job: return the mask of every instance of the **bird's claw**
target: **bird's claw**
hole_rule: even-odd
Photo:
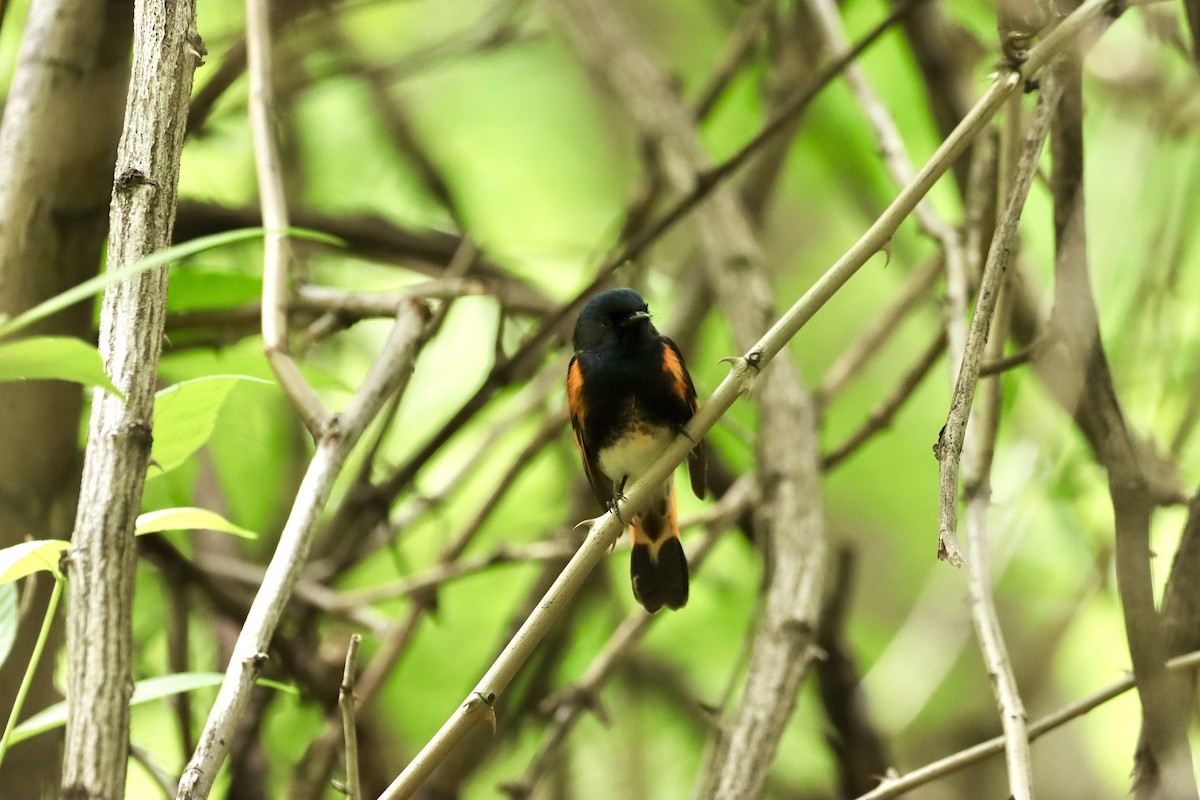
[[[627,522],[621,515],[619,509],[619,503],[626,499],[624,495],[618,492],[615,496],[606,503],[609,512],[613,513],[623,524],[627,524]]]

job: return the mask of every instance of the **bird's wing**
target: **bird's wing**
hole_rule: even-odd
[[[575,439],[582,459],[587,478],[599,503],[605,508],[612,499],[611,485],[606,481],[597,461],[597,456],[589,451],[585,426],[587,408],[583,392],[583,373],[577,357],[573,356],[568,367],[567,386],[568,408]]]
[[[672,389],[685,403],[689,411],[689,420],[698,408],[698,398],[693,382],[684,364],[683,357],[678,347],[671,339],[664,336],[664,367],[673,379]],[[705,496],[706,468],[705,444],[701,438],[689,454],[688,459],[690,483],[694,493],[701,499]]]

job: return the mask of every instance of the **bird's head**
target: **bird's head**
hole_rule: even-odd
[[[651,321],[647,305],[638,293],[628,288],[616,288],[594,295],[586,304],[580,314],[574,331],[573,344],[575,351],[587,351],[614,344],[621,344],[632,347],[657,338],[658,334]]]

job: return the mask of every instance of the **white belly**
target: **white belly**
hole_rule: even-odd
[[[638,478],[670,443],[674,437],[673,432],[665,427],[651,427],[642,425],[637,427],[634,434],[627,436],[615,444],[599,451],[599,463],[602,470],[612,481],[619,483],[625,479],[628,485]]]

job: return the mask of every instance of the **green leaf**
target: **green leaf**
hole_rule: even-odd
[[[262,278],[256,275],[212,270],[191,267],[172,273],[168,298],[168,312],[193,311],[230,308],[258,302],[262,294]],[[171,339],[175,343],[176,335]]]
[[[151,475],[164,474],[178,467],[209,440],[215,428],[218,414],[230,391],[240,381],[250,381],[269,384],[271,382],[247,376],[210,376],[181,382],[157,392],[154,409],[153,442],[151,454]]]
[[[6,343],[0,343],[0,381],[52,379],[70,381],[99,387],[122,398],[123,396],[111,381],[104,368],[102,357],[96,348],[75,337],[65,336],[36,336]]]
[[[135,683],[130,703],[131,707],[167,697],[199,689],[219,686],[224,678],[222,673],[206,672],[202,673],[178,673],[141,680]],[[48,707],[27,719],[15,728],[10,741],[11,745],[66,724],[68,703],[64,700]],[[259,680],[260,685],[299,694],[294,687],[282,685],[275,681]]]
[[[123,279],[204,251],[242,241],[261,238],[265,232],[263,228],[248,228],[219,233],[201,237],[154,252],[137,261],[119,268],[106,271],[60,294],[55,296],[9,320],[0,321],[0,337],[7,336],[80,301],[99,293],[109,285]],[[336,246],[344,246],[344,241],[324,233],[297,228],[288,228],[287,232],[290,237],[306,239]]]
[[[18,591],[15,582],[0,583],[0,667],[4,664],[11,653],[15,640],[18,628]]]
[[[135,525],[135,534],[140,535],[157,532],[180,530],[209,530],[229,533],[240,537],[252,539],[258,538],[256,533],[233,523],[216,513],[206,509],[190,507],[180,507],[149,512],[139,515]]]
[[[24,542],[0,550],[0,583],[15,581],[35,572],[45,570],[50,572],[57,578],[62,578],[58,565],[61,554],[70,547],[70,543],[64,540],[51,539]]]

